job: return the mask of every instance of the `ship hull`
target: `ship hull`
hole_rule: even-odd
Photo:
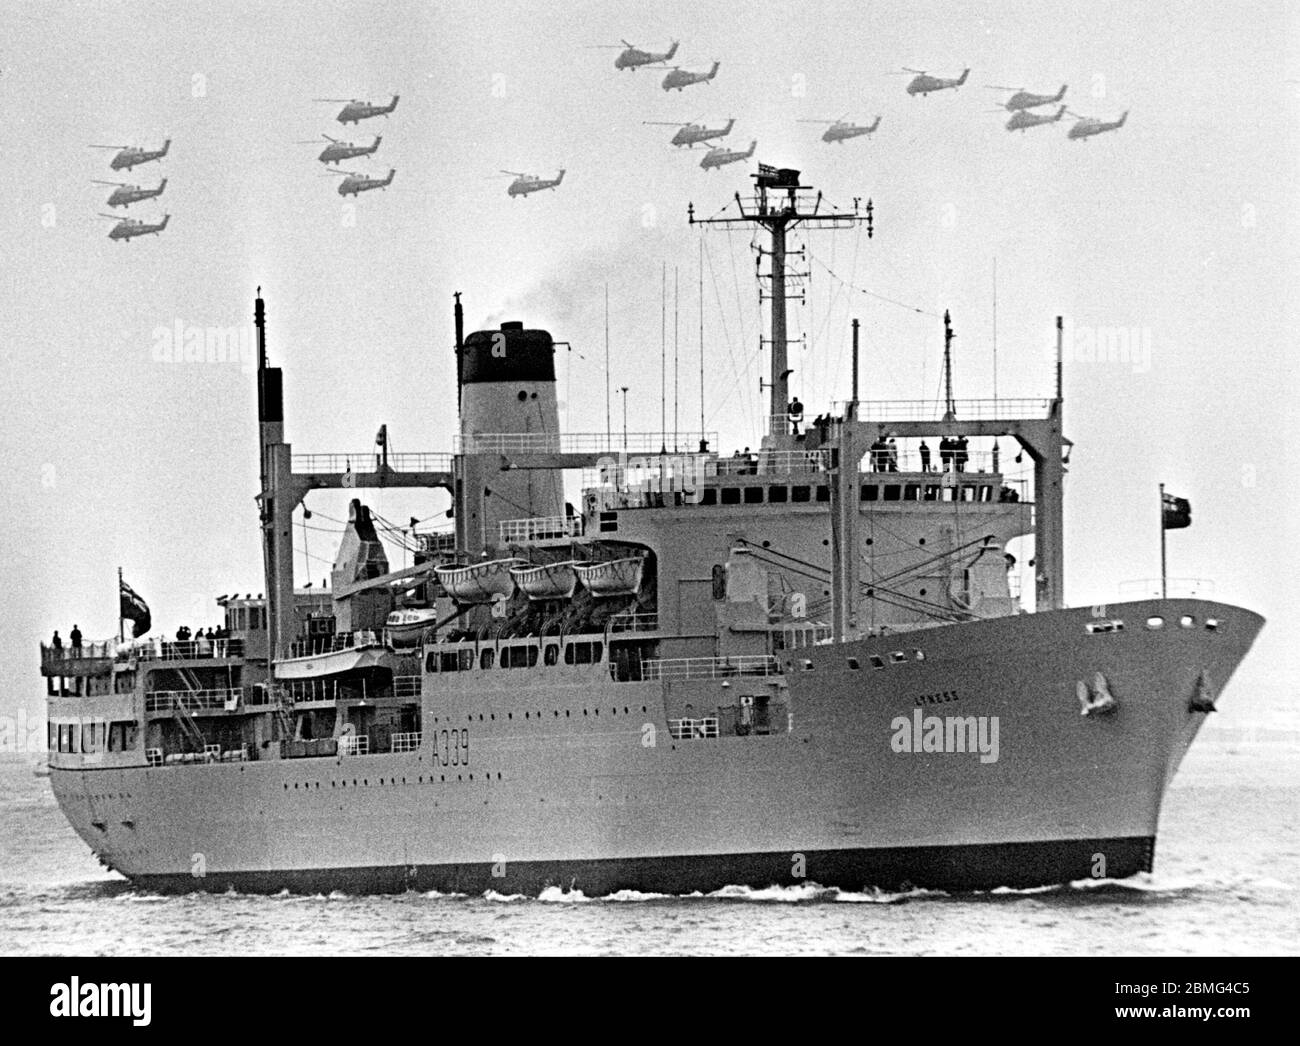
[[[469,894],[537,895],[550,888],[579,890],[589,897],[628,891],[669,894],[710,893],[732,886],[765,887],[802,881],[847,891],[928,889],[959,892],[1003,887],[1028,888],[1094,877],[1098,853],[1107,855],[1107,877],[1122,878],[1152,869],[1155,839],[1149,837],[1070,840],[953,846],[815,851],[804,854],[806,875],[792,876],[791,852],[745,853],[526,862],[502,867],[493,863],[364,867],[216,873],[198,880],[190,873],[134,876],[139,887],[159,893],[221,892],[268,893],[274,892],[376,894],[408,891]]]
[[[1052,612],[935,628],[881,639],[813,647],[782,656],[791,718],[771,735],[687,740],[671,739],[666,722],[707,709],[745,686],[768,686],[769,678],[614,684],[605,665],[424,676],[424,742],[418,752],[175,767],[68,768],[52,765],[51,784],[71,824],[108,865],[148,888],[192,890],[425,890],[531,894],[554,884],[596,895],[622,889],[672,893],[811,882],[853,890],[910,886],[960,890],[1033,886],[1151,870],[1162,796],[1206,715],[1189,707],[1205,676],[1216,699],[1256,636],[1263,619],[1240,608],[1202,601],[1168,600]],[[929,717],[999,724],[995,750],[940,751],[899,744],[900,725]],[[1081,715],[1077,685],[1103,675],[1117,704],[1108,714]],[[1123,631],[1094,631],[1096,625],[1120,618]]]

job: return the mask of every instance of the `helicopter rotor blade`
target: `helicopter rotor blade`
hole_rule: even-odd
[[[88,147],[100,149],[125,149],[130,147],[123,145],[106,145],[92,144]]]
[[[501,170],[500,173],[513,176],[522,178],[531,176],[524,173],[505,170]]]
[[[92,184],[109,185],[122,187],[126,188],[128,183],[124,183],[111,181],[96,180],[92,179]]]
[[[1012,91],[1012,92],[1024,90],[1024,87],[1013,87],[994,85],[982,85],[987,89],[992,89],[1002,91]]]
[[[909,67],[903,67],[902,72],[905,73],[909,73],[917,75],[926,75],[926,71],[921,70],[917,70]]]
[[[108,219],[116,221],[121,221],[126,220],[121,217],[123,216],[116,215],[112,215],[104,214],[101,212],[97,212],[98,216]]]

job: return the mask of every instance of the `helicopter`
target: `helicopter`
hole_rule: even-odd
[[[152,151],[136,146],[98,145],[92,145],[91,148],[108,149],[120,150],[111,161],[109,166],[114,170],[128,170],[133,167],[156,159],[160,159],[167,155],[171,139],[167,139],[160,150]]]
[[[382,140],[382,136],[376,136],[371,146],[361,146],[331,138],[327,135],[322,135],[330,144],[318,156],[319,161],[327,165],[339,161],[372,154],[376,152]],[[313,141],[305,141],[298,144],[317,144]]]
[[[338,186],[338,192],[342,197],[350,194],[356,196],[361,192],[376,189],[382,189],[391,184],[395,175],[395,169],[390,169],[388,176],[384,178],[370,177],[361,173],[335,169],[331,169],[330,173],[334,175],[345,175],[344,181]]]
[[[1067,109],[1063,104],[1055,115],[1036,114],[1024,109],[1016,110],[1012,115],[1005,126],[1008,131],[1024,131],[1031,127],[1058,122],[1067,113]]]
[[[337,121],[345,125],[350,122],[357,123],[361,120],[380,115],[387,115],[395,110],[400,96],[394,93],[391,102],[387,105],[372,105],[369,101],[363,102],[353,99],[314,99],[319,102],[346,103],[343,108],[336,117]]]
[[[662,87],[666,91],[674,89],[680,90],[689,85],[708,82],[716,76],[720,63],[715,61],[709,73],[695,73],[675,67],[667,74],[662,83]]]
[[[117,182],[91,180],[95,184],[117,186],[106,201],[108,206],[129,208],[130,204],[160,196],[165,190],[168,180],[164,177],[155,189],[144,189],[138,186]]]
[[[700,165],[703,169],[708,170],[752,157],[756,149],[756,140],[754,140],[747,151],[733,150],[728,150],[722,147],[713,147],[702,159]]]
[[[126,242],[135,237],[153,233],[161,233],[167,226],[170,217],[167,213],[159,223],[151,224],[140,220],[101,213],[99,216],[118,222],[108,234],[110,239]]]
[[[549,188],[554,189],[561,183],[565,174],[565,169],[561,168],[554,179],[544,179],[537,176],[523,173],[503,170],[501,173],[514,176],[515,179],[508,188],[508,195],[512,197],[523,196]]]
[[[955,89],[965,83],[970,71],[968,67],[958,78],[942,78],[928,75],[925,71],[904,68],[903,72],[915,74],[914,78],[907,87],[907,93],[914,96],[918,94],[925,96],[932,92],[950,88]]]
[[[616,59],[614,65],[617,70],[629,69],[635,72],[638,67],[665,62],[672,59],[678,49],[678,41],[673,41],[669,48],[666,52],[657,54],[643,50],[623,39],[621,43],[624,49]]]
[[[1003,108],[1012,112],[1034,108],[1059,102],[1063,99],[1068,85],[1064,84],[1055,95],[1042,95],[1029,93],[1024,88],[1014,88],[992,85],[985,85],[989,89],[1014,92],[1010,98],[1004,103]]]
[[[712,129],[698,123],[677,124],[669,122],[653,121],[643,121],[645,125],[668,126],[673,126],[678,128],[671,141],[675,147],[685,145],[691,148],[698,143],[707,143],[710,139],[724,137],[728,135],[736,122],[734,118],[729,118],[725,127]]]
[[[844,117],[834,121],[820,120],[801,120],[797,122],[828,124],[827,130],[822,134],[822,140],[828,143],[837,143],[842,144],[845,140],[864,135],[869,135],[875,132],[882,118],[878,116],[872,125],[857,125],[845,121]]]
[[[1127,109],[1117,121],[1105,121],[1095,118],[1081,116],[1072,112],[1070,113],[1077,121],[1069,131],[1067,137],[1071,139],[1084,140],[1089,137],[1120,128],[1125,124],[1128,113]]]

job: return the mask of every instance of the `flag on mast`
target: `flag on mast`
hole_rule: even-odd
[[[1191,525],[1191,512],[1190,501],[1163,492],[1162,497],[1162,524],[1164,530],[1185,528]]]
[[[132,632],[134,638],[139,638],[149,631],[151,627],[151,612],[146,602],[128,585],[120,579],[119,608],[119,616],[125,620],[131,620],[133,624]]]

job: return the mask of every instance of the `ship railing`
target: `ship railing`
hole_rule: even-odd
[[[660,659],[648,659],[643,662],[646,680],[681,681],[699,679],[709,679],[739,676],[764,676],[780,674],[780,662],[772,655],[740,655],[728,657],[711,657]]]
[[[57,647],[44,643],[40,644],[42,668],[46,669],[57,666],[63,663],[91,659],[101,660],[114,657],[119,643],[115,638],[85,643],[78,647],[66,646]]]
[[[1040,419],[1049,417],[1053,400],[1046,398],[990,398],[986,399],[959,399],[954,401],[955,422],[963,421],[1029,419]],[[943,421],[947,408],[944,403],[936,400],[888,400],[884,401],[859,401],[856,416],[859,421],[881,422],[898,421]],[[832,404],[832,413],[839,416],[843,415],[849,403],[842,401]]]
[[[320,635],[293,641],[290,646],[289,657],[294,658],[326,654],[366,646],[382,645],[383,632],[370,630],[337,633],[326,635]]]
[[[1163,582],[1158,578],[1151,579],[1134,579],[1121,582],[1118,587],[1120,599],[1125,601],[1155,598],[1162,598],[1162,590],[1168,598],[1191,598],[1210,599],[1214,597],[1215,583],[1212,579],[1188,578],[1168,578]]]
[[[819,448],[808,450],[781,450],[744,453],[739,451],[730,456],[721,456],[710,462],[706,470],[705,475],[733,475],[782,474],[828,471],[832,462],[829,450]]]
[[[123,646],[116,652],[117,661],[135,660],[140,661],[164,661],[239,658],[244,657],[244,640],[240,638],[229,638],[210,640],[168,641],[155,636],[151,641],[139,642],[129,646]]]
[[[638,432],[634,433],[613,432],[593,433],[539,433],[476,433],[456,436],[454,443],[455,452],[464,454],[493,453],[642,454],[656,454],[685,440],[692,445],[697,437],[688,437],[683,433]],[[717,432],[708,432],[703,437],[707,443],[716,443]]]
[[[774,636],[774,644],[778,650],[790,650],[807,648],[819,645],[832,637],[833,629],[829,624],[811,622],[804,625],[785,625]]]
[[[668,724],[671,739],[679,740],[715,739],[719,737],[719,719],[715,715],[710,717],[669,719]]]
[[[422,732],[402,732],[391,734],[391,752],[396,753],[406,753],[418,751],[422,742]]]
[[[607,631],[611,633],[626,632],[644,632],[657,630],[659,626],[657,612],[633,612],[615,615],[608,620]]]
[[[145,694],[145,704],[146,712],[154,712],[220,710],[232,711],[237,709],[241,702],[242,691],[238,689],[207,689],[209,690],[150,691]]]
[[[164,756],[162,748],[147,748],[145,753],[146,759],[146,765],[152,767],[164,765]]]
[[[380,470],[384,461],[383,456],[372,451],[364,451],[357,453],[315,454],[292,454],[291,459],[291,471],[296,474],[372,473]],[[445,453],[410,452],[387,455],[387,467],[395,472],[450,472],[452,467],[452,456]]]
[[[394,675],[393,680],[393,696],[399,698],[410,698],[422,696],[422,677],[418,675]]]
[[[354,734],[339,737],[337,751],[339,756],[357,756],[370,754],[370,740],[368,736]]]
[[[583,536],[583,521],[581,517],[552,516],[507,520],[499,521],[499,541],[504,544],[526,544],[538,541],[559,540]]]

